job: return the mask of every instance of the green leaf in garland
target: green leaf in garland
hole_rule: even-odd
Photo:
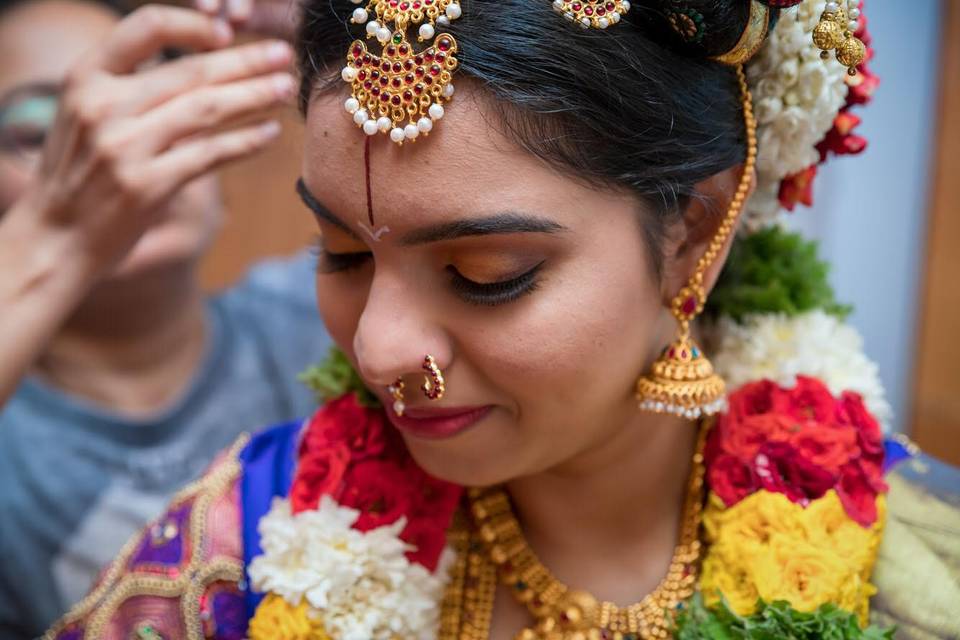
[[[339,397],[349,392],[354,392],[360,404],[367,407],[376,408],[381,406],[379,401],[376,397],[365,385],[343,352],[337,348],[333,346],[324,362],[310,367],[299,375],[298,379],[315,392],[320,403]]]
[[[823,605],[813,612],[801,612],[794,609],[785,600],[768,603],[759,600],[755,614],[741,617],[731,610],[723,599],[717,607],[707,608],[700,593],[696,595],[681,608],[676,619],[674,632],[676,640],[893,640],[895,628],[883,629],[873,626],[861,630],[856,616],[831,604]]]
[[[839,304],[828,281],[829,265],[817,256],[817,242],[804,239],[800,234],[772,226],[745,237],[738,238],[733,246],[727,263],[714,290],[709,297],[706,313],[711,317],[728,316],[739,322],[747,315],[758,313],[783,313],[793,316],[820,308],[830,314],[843,318],[852,310],[849,306]]]

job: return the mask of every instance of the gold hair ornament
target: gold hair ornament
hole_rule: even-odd
[[[716,61],[732,66],[745,64],[757,53],[764,42],[769,30],[770,10],[768,6],[758,0],[750,0],[750,11],[747,24],[738,41],[730,51],[712,58]]]
[[[456,41],[449,33],[436,34],[436,25],[445,26],[462,14],[460,4],[454,0],[370,0],[366,6],[354,10],[351,21],[358,24],[365,23],[367,39],[376,39],[382,47],[380,55],[372,54],[362,40],[354,40],[347,53],[347,62],[341,73],[342,79],[351,85],[351,96],[344,104],[346,111],[352,115],[355,122],[369,137],[383,132],[398,144],[417,139],[421,134],[427,135],[444,115],[444,105],[455,94],[451,76],[458,66]],[[408,41],[407,29],[419,24],[417,42],[434,42],[418,52]]]
[[[653,363],[651,372],[641,377],[637,382],[636,393],[640,408],[658,413],[669,413],[692,419],[718,413],[726,407],[725,382],[714,371],[712,365],[691,336],[690,325],[694,318],[702,312],[706,298],[704,279],[707,270],[716,260],[734,228],[747,198],[755,167],[757,152],[756,120],[753,113],[752,101],[743,66],[736,67],[740,87],[747,140],[747,154],[739,184],[725,216],[704,254],[698,261],[694,274],[671,302],[671,311],[679,325],[677,338],[665,348],[659,358]]]
[[[631,4],[628,0],[553,0],[553,7],[556,11],[572,22],[576,23],[585,28],[592,28],[605,29],[611,25],[619,22],[624,14],[630,10]]]
[[[866,45],[853,34],[859,29],[860,7],[860,0],[832,0],[827,3],[813,34],[814,44],[821,49],[821,58],[828,59],[831,51],[835,50],[836,59],[847,68],[850,76],[857,75],[856,67],[862,63],[866,56]]]

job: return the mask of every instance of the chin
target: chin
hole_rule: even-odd
[[[487,447],[477,446],[464,442],[455,442],[454,439],[439,441],[431,441],[403,436],[413,458],[422,469],[436,478],[467,487],[484,487],[497,485],[523,474],[511,470],[516,466],[515,461],[509,452],[517,450],[504,447],[496,447],[494,451]]]

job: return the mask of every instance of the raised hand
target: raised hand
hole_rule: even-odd
[[[223,21],[189,9],[151,6],[138,10],[117,25],[102,44],[71,69],[63,85],[59,110],[46,140],[36,173],[23,195],[0,218],[0,400],[1,404],[53,334],[98,280],[117,266],[150,228],[163,221],[169,209],[163,205],[188,182],[227,162],[257,153],[279,133],[279,124],[266,118],[266,111],[292,99],[295,85],[289,70],[293,56],[288,44],[278,40],[227,48],[233,40],[233,30]],[[162,64],[147,65],[167,46],[201,52]]]
[[[220,16],[239,28],[249,32],[267,36],[283,38],[289,41],[293,39],[299,16],[299,3],[295,0],[194,0],[194,4],[197,9],[211,16]]]

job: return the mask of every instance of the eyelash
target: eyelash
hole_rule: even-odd
[[[331,274],[349,271],[362,267],[372,255],[368,252],[331,253],[322,247],[322,240],[320,236],[316,236],[311,248],[311,252],[315,259],[315,269],[317,273],[326,274]]]
[[[463,276],[452,265],[445,268],[451,277],[451,285],[457,295],[467,303],[478,306],[498,306],[512,302],[537,290],[539,283],[537,277],[544,263],[542,262],[520,275],[510,279],[491,283],[477,283]],[[372,255],[368,252],[332,253],[324,250],[318,238],[313,247],[313,253],[317,260],[316,269],[318,273],[331,274],[350,271],[362,267]]]
[[[452,286],[455,291],[464,301],[477,306],[497,306],[512,302],[537,290],[539,283],[537,276],[543,265],[543,261],[521,275],[507,280],[491,283],[478,283],[470,280],[461,275],[453,266],[448,266],[447,270],[451,275]]]

